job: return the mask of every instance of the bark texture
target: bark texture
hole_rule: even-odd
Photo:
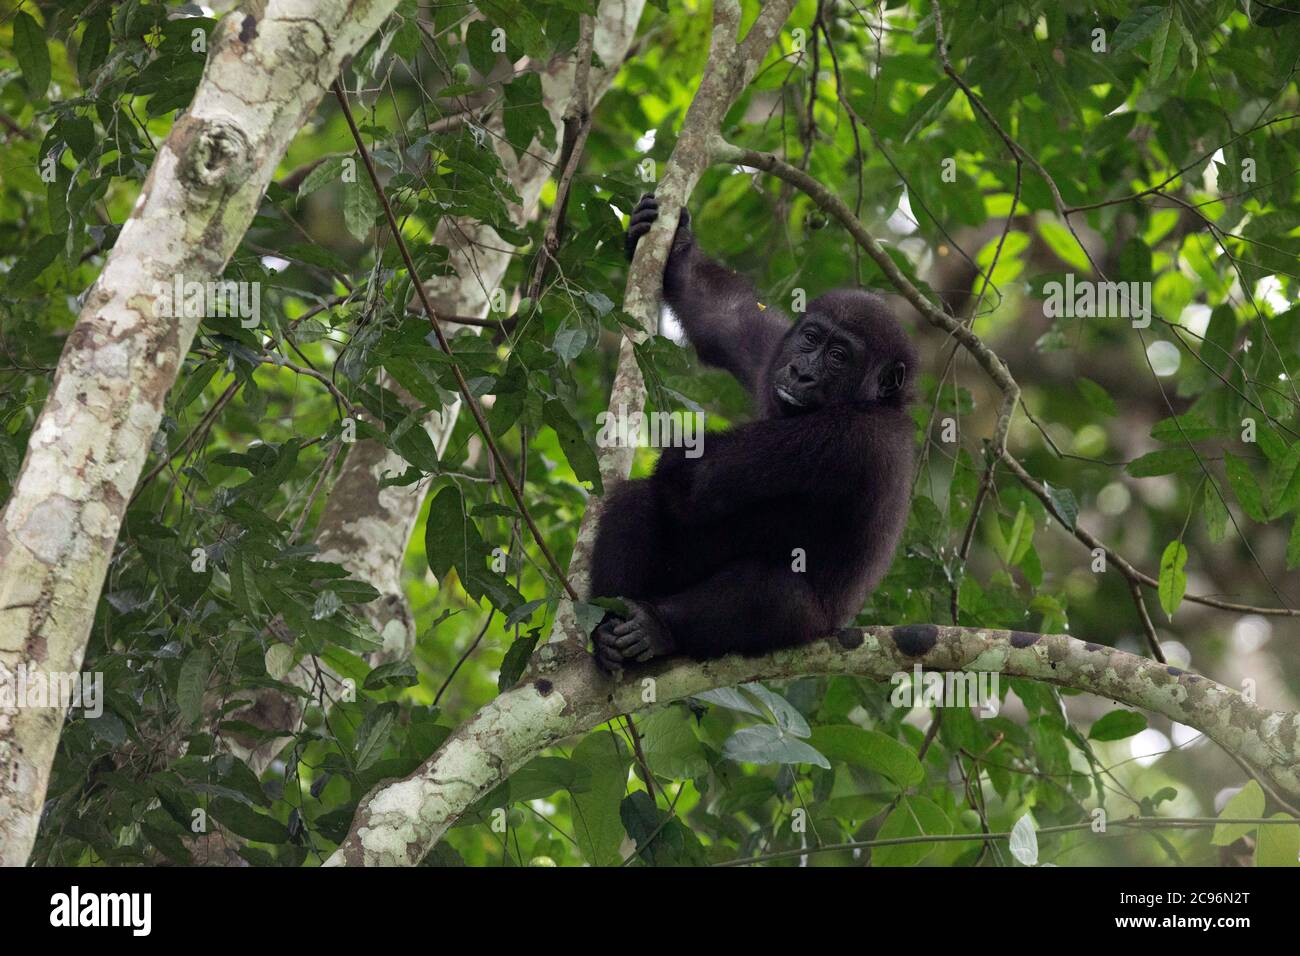
[[[835,637],[753,658],[734,656],[702,663],[672,660],[640,670],[629,680],[613,685],[594,668],[567,663],[500,696],[454,732],[429,762],[408,777],[375,790],[364,802],[349,836],[328,862],[332,865],[415,865],[467,808],[547,746],[566,737],[591,730],[622,713],[633,713],[708,690],[753,681],[780,680],[809,675],[854,675],[884,681],[919,664],[925,670],[992,673],[1032,679],[1084,690],[1161,715],[1199,730],[1255,768],[1287,795],[1300,795],[1300,714],[1258,708],[1236,691],[1208,679],[1141,657],[1067,636],[928,625],[846,629]]]
[[[220,274],[244,235],[280,158],[346,60],[355,53],[396,6],[396,0],[268,0],[220,22],[195,99],[161,145],[133,209],[68,338],[49,397],[34,428],[17,482],[0,519],[0,666],[56,673],[79,670],[114,542],[162,415],[163,404],[201,319],[159,315],[159,293],[179,276],[200,283]],[[0,708],[0,865],[22,865],[30,852],[64,715],[59,708]]]

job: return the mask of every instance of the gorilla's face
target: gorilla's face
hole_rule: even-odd
[[[883,350],[867,340],[860,328],[840,323],[818,312],[809,312],[786,336],[774,357],[769,378],[773,404],[782,416],[803,414],[831,405],[862,401],[886,401],[901,396],[909,377],[908,359],[910,355],[892,347],[892,341],[887,341]]]

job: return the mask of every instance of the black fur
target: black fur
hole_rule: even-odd
[[[754,394],[757,420],[726,432],[706,434],[701,458],[688,459],[681,448],[664,450],[652,478],[625,482],[611,493],[601,516],[592,562],[592,595],[625,599],[631,616],[607,615],[592,635],[596,660],[606,671],[676,652],[703,660],[734,652],[753,654],[830,635],[853,618],[887,569],[905,522],[914,464],[914,426],[906,411],[917,366],[916,350],[880,298],[861,290],[835,290],[814,300],[795,326],[778,309],[761,306],[747,281],[707,257],[696,245],[684,209],[664,276],[664,295],[703,361],[729,371]],[[658,214],[654,196],[646,196],[633,213],[626,242],[629,257]],[[794,548],[806,554],[806,570],[794,571]]]

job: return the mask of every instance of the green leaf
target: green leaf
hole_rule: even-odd
[[[476,0],[476,8],[492,23],[506,31],[507,43],[522,48],[525,53],[534,58],[546,60],[548,52],[548,44],[541,24],[534,13],[520,0]]]
[[[296,201],[300,202],[309,195],[323,187],[337,182],[341,182],[343,163],[346,157],[341,155],[333,155],[326,158],[309,173],[302,181],[296,194]],[[350,188],[353,184],[345,184],[345,188]]]
[[[366,241],[381,210],[381,204],[368,178],[359,178],[357,182],[344,184],[344,217],[347,230],[359,242]]]
[[[1153,35],[1150,69],[1151,82],[1156,85],[1170,78],[1177,66],[1182,40],[1182,35],[1174,20],[1174,12],[1172,8],[1167,8],[1162,19],[1157,25]]]
[[[567,758],[552,756],[537,756],[509,777],[509,799],[513,802],[524,802],[548,797],[560,790],[579,792],[588,789],[591,783],[589,773],[584,767]]]
[[[1114,741],[1134,736],[1147,728],[1148,724],[1147,718],[1141,713],[1124,710],[1114,710],[1095,721],[1089,732],[1088,739],[1098,741]]]
[[[1170,620],[1185,595],[1187,582],[1184,568],[1188,559],[1188,550],[1180,540],[1174,540],[1166,547],[1160,562],[1158,594],[1161,606]]]
[[[373,765],[382,755],[391,735],[397,710],[396,704],[383,704],[371,711],[356,732],[354,752],[355,769],[359,773]]]
[[[702,744],[696,735],[693,722],[684,708],[675,705],[636,720],[643,739],[643,751],[653,772],[677,779],[686,779],[704,776],[709,770],[708,759]]]
[[[1293,821],[1290,825],[1261,825],[1258,832],[1254,864],[1258,867],[1300,867],[1300,822],[1286,813],[1277,812],[1268,819]]]
[[[1253,520],[1260,523],[1267,523],[1267,518],[1263,505],[1260,486],[1246,461],[1229,452],[1225,452],[1225,469],[1230,486],[1246,514]]]
[[[1130,14],[1115,28],[1111,50],[1114,56],[1134,48],[1153,34],[1167,16],[1167,8],[1153,5],[1142,7]]]
[[[831,766],[827,758],[810,745],[770,724],[763,724],[739,729],[724,743],[722,754],[725,758],[741,762],[760,764],[812,764],[828,770]]]
[[[190,652],[182,665],[178,679],[176,695],[177,704],[183,719],[187,724],[192,726],[202,714],[204,695],[209,678],[212,672],[212,661],[210,651],[205,646]]]
[[[1286,565],[1289,570],[1300,566],[1300,514],[1293,522],[1289,537],[1286,552]]]
[[[64,239],[58,236],[46,235],[37,240],[18,260],[8,274],[7,281],[10,290],[17,291],[29,284],[41,274],[59,256],[64,246]]]
[[[578,480],[591,482],[596,495],[604,494],[597,460],[581,429],[560,400],[551,398],[543,407],[543,419],[556,433],[569,464]]]
[[[1074,530],[1078,513],[1078,503],[1070,489],[1054,486],[1044,481],[1044,487],[1053,505],[1066,527],[1072,531]]]
[[[470,62],[474,69],[485,75],[491,72],[498,58],[498,54],[492,50],[492,27],[486,20],[475,19],[468,25],[466,35],[466,45]]]
[[[535,611],[547,603],[546,598],[540,598],[518,605],[506,618],[504,626],[509,629],[530,618]]]
[[[1285,458],[1270,468],[1270,500],[1269,516],[1270,520],[1277,518],[1293,510],[1300,502],[1300,442],[1290,447]]]
[[[519,681],[530,659],[538,641],[538,637],[534,635],[524,635],[515,640],[505,654],[499,670],[498,679],[498,690],[502,692],[512,687]]]
[[[407,661],[398,660],[383,664],[373,669],[366,677],[363,685],[364,689],[373,691],[388,687],[409,687],[416,686],[419,682],[418,674],[414,666]]]
[[[248,805],[239,801],[228,798],[215,798],[209,803],[208,812],[222,825],[241,837],[258,842],[281,844],[290,842],[290,834],[286,827],[276,819],[258,812]]]
[[[502,119],[507,141],[519,156],[529,149],[535,138],[545,146],[554,146],[554,125],[545,107],[542,87],[538,73],[524,72],[504,86],[505,107]]]
[[[1086,401],[1097,411],[1106,416],[1113,416],[1118,412],[1115,403],[1108,392],[1099,384],[1085,377],[1078,377],[1076,381],[1076,386]]]
[[[1219,427],[1194,414],[1189,414],[1165,419],[1157,423],[1151,430],[1151,437],[1164,442],[1172,443],[1193,442],[1217,436],[1222,432]]]
[[[1132,477],[1141,478],[1175,473],[1196,468],[1196,456],[1188,447],[1163,449],[1148,453],[1126,464],[1126,470]]]
[[[1232,819],[1261,818],[1265,808],[1265,795],[1258,782],[1252,779],[1233,797],[1227,802],[1218,817]],[[1257,828],[1257,824],[1216,824],[1211,841],[1214,846],[1227,846],[1239,839],[1250,834]]]
[[[13,49],[29,94],[35,99],[44,99],[51,78],[51,63],[44,32],[33,17],[24,11],[20,11],[14,15],[13,28]]]
[[[572,753],[572,762],[586,769],[590,779],[584,791],[571,794],[574,810],[573,834],[586,860],[591,866],[612,866],[622,863],[620,849],[625,833],[620,813],[620,805],[626,789],[630,756],[619,736],[598,730],[584,737]]]
[[[926,798],[915,796],[904,796],[875,834],[876,839],[891,839],[913,837],[925,835],[947,835],[952,833],[952,822],[939,806]],[[877,847],[872,850],[872,865],[877,866],[917,866],[941,844],[920,842]]]
[[[445,577],[453,566],[460,569],[482,561],[487,549],[475,523],[465,512],[462,494],[457,484],[448,484],[435,495],[430,505],[425,528],[425,544],[426,560],[431,571],[439,578]]]
[[[79,81],[83,89],[91,87],[91,78],[96,69],[106,60],[110,45],[110,37],[108,25],[108,12],[104,11],[92,16],[86,23],[78,50],[77,61],[77,70]]]
[[[1204,513],[1207,526],[1208,535],[1212,543],[1219,543],[1224,539],[1229,513],[1221,496],[1222,492],[1215,482],[1207,481],[1204,488]]]
[[[1032,542],[1034,530],[1025,502],[1021,502],[1019,506],[1011,529],[1002,542],[999,551],[999,555],[1006,564],[1011,566],[1017,565],[1027,552]]]
[[[895,739],[879,731],[869,730],[849,724],[817,726],[813,731],[810,742],[816,749],[831,759],[854,764],[881,774],[903,789],[919,784],[924,778],[924,769],[912,749]]]

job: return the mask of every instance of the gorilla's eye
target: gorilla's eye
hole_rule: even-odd
[[[816,341],[816,332],[812,328],[808,328],[803,331],[802,336],[804,342],[811,343]]]
[[[896,362],[882,373],[880,381],[880,388],[879,393],[882,397],[891,395],[901,390],[904,384],[906,375],[906,365],[901,362]]]
[[[842,363],[848,360],[848,353],[842,347],[834,347],[827,352],[827,354],[833,361]]]

